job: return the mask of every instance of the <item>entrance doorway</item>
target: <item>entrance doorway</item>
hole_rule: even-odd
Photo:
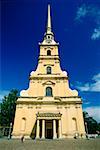
[[[53,139],[53,120],[46,120],[46,126],[45,131],[46,129],[45,134],[46,132],[46,138],[49,139]]]

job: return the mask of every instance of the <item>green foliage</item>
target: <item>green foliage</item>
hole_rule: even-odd
[[[15,112],[16,108],[16,101],[18,97],[18,91],[16,90],[11,90],[9,94],[7,95],[9,96],[4,96],[4,97],[1,104],[0,105],[0,125],[3,126],[9,126],[11,122],[12,124],[14,121]]]
[[[83,112],[84,122],[85,122],[85,128],[87,133],[88,132],[89,134],[94,134],[100,132],[100,123],[99,123],[91,117],[89,116],[87,112]],[[86,126],[87,126],[87,129],[86,129]],[[89,130],[87,131],[87,130]]]

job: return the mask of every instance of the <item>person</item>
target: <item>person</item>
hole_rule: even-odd
[[[89,137],[87,133],[86,135],[86,139],[89,140]]]
[[[81,135],[81,138],[83,138],[83,134],[81,133],[80,137]]]
[[[22,144],[24,141],[24,135],[22,135],[21,140]]]
[[[8,136],[8,140],[12,139],[11,138],[9,134]]]
[[[77,134],[76,132],[74,137],[76,140],[79,136],[78,132]]]

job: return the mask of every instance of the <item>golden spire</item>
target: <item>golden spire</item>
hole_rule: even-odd
[[[50,35],[51,31],[51,21],[50,8],[50,4],[48,4],[48,14],[47,25],[47,29],[46,33],[49,33]]]

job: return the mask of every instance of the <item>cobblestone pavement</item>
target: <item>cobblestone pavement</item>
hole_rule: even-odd
[[[91,140],[83,139],[72,139],[56,140],[25,140],[23,144],[20,140],[8,140],[0,139],[0,150],[100,150],[100,139],[89,139]]]

